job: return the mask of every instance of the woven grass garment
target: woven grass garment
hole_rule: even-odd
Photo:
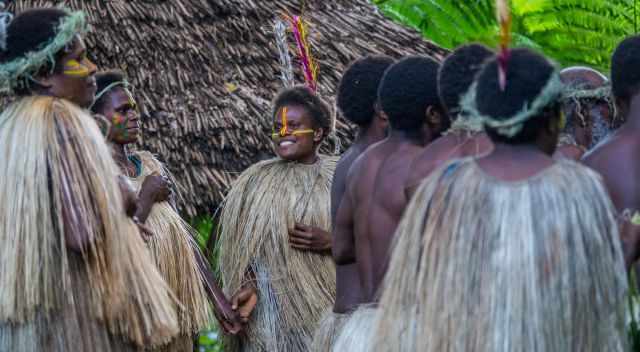
[[[136,227],[125,215],[116,178],[119,172],[93,119],[78,107],[62,99],[38,96],[21,98],[7,107],[0,118],[0,261],[0,350],[28,352],[45,350],[54,352],[73,351],[127,351],[167,342],[177,331],[175,302],[168,288],[152,264]],[[81,224],[90,239],[81,254],[68,249],[64,233],[63,208],[67,209],[70,224]]]
[[[203,278],[198,266],[194,251],[199,250],[194,240],[196,232],[189,224],[182,219],[169,202],[161,202],[154,205],[145,224],[154,234],[149,240],[148,244],[154,263],[184,309],[179,314],[180,337],[169,346],[153,351],[193,352],[193,335],[209,326],[211,314],[209,302],[206,293]],[[170,176],[161,163],[150,152],[136,152],[135,156],[141,161],[141,174],[131,180],[138,193],[146,177],[153,174]]]
[[[348,351],[351,352],[367,352],[371,351],[371,347],[373,327],[375,320],[377,310],[373,305],[367,304],[360,307],[352,313],[347,321],[343,325],[341,330],[335,340],[334,345],[331,351],[336,352]]]
[[[624,305],[627,288],[626,274],[613,207],[598,175],[575,162],[563,160],[525,180],[514,182],[503,181],[486,174],[472,158],[448,164],[434,173],[422,183],[406,211],[397,231],[390,267],[385,280],[372,340],[373,351],[488,352],[624,351],[626,342],[624,327]]]
[[[308,351],[312,336],[324,311],[333,305],[335,293],[335,268],[331,256],[297,250],[290,248],[288,230],[297,222],[330,230],[330,189],[337,158],[321,156],[315,164],[308,165],[276,159],[264,161],[254,165],[241,174],[224,201],[221,215],[220,252],[220,267],[224,283],[225,293],[230,296],[238,290],[246,278],[246,273],[251,271],[255,274],[258,293],[258,304],[252,315],[245,338],[234,341],[233,350],[250,351]]]
[[[350,315],[347,313],[334,313],[331,307],[323,315],[314,334],[310,351],[315,352],[331,352],[338,336],[342,330]]]

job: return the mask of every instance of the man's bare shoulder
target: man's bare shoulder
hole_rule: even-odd
[[[413,161],[409,170],[409,175],[407,179],[406,186],[409,187],[416,185],[436,169],[443,163],[452,158],[457,158],[456,151],[457,147],[461,144],[460,137],[453,135],[447,135],[437,139],[422,150]]]
[[[380,141],[371,145],[357,156],[349,168],[347,175],[347,182],[355,178],[358,178],[369,169],[375,167],[375,161],[378,160],[384,151],[384,141]]]
[[[600,172],[604,172],[611,168],[611,166],[618,164],[629,156],[633,157],[640,144],[637,139],[632,136],[620,133],[616,133],[609,138],[604,142],[600,144],[583,156],[582,161],[587,166]]]

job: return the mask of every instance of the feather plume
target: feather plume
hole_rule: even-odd
[[[10,23],[13,17],[12,13],[6,12],[2,12],[5,8],[4,2],[0,2],[0,49],[4,51],[6,50],[7,30]]]
[[[498,56],[499,69],[499,82],[501,90],[506,89],[506,78],[508,62],[510,55],[509,46],[511,39],[511,33],[512,19],[508,0],[496,0],[496,7],[497,19],[499,27],[499,38],[500,52]]]
[[[307,25],[300,16],[291,16],[285,15],[285,19],[289,22],[290,28],[294,36],[298,53],[299,60],[307,86],[315,92],[317,89],[317,79],[318,67],[314,59],[311,54],[310,46],[308,40]]]
[[[277,19],[274,25],[274,31],[281,69],[281,79],[283,83],[284,87],[291,87],[295,84],[291,59],[289,52],[289,46],[287,40],[287,27],[284,21]]]

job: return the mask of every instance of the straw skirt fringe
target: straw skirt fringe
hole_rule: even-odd
[[[328,309],[323,316],[319,323],[312,340],[312,345],[310,350],[313,352],[331,352],[338,336],[349,317],[349,314],[334,313],[332,309]]]
[[[207,327],[211,321],[211,311],[202,274],[198,266],[195,254],[199,249],[195,241],[196,232],[187,222],[182,219],[169,202],[162,202],[154,205],[145,224],[153,231],[154,235],[149,239],[148,244],[151,255],[160,272],[184,308],[179,316],[180,333],[184,335],[194,334]],[[162,175],[171,176],[164,166],[150,152],[137,152],[135,155],[142,161],[142,174],[132,180],[138,193],[146,177],[155,173]]]
[[[248,351],[308,351],[311,339],[323,312],[332,305],[335,295],[335,269],[331,256],[291,249],[287,232],[297,222],[330,230],[330,189],[336,158],[323,156],[312,166],[276,159],[261,162],[249,168],[238,178],[224,202],[221,215],[221,230],[219,238],[220,266],[226,295],[233,295],[242,285],[250,272],[255,276],[255,284],[258,290],[259,303],[253,313],[244,338],[234,342],[233,350]]]
[[[0,206],[0,351],[38,351],[45,347],[49,351],[124,351],[167,342],[177,331],[175,301],[156,269],[149,262],[137,229],[125,215],[116,179],[119,172],[93,119],[78,107],[64,100],[50,97],[24,97],[9,105],[0,117]],[[64,226],[79,226],[74,229],[65,229],[70,233],[86,233],[87,242],[80,254],[69,249]]]
[[[627,288],[626,274],[613,207],[598,175],[575,162],[563,160],[524,181],[504,182],[485,173],[472,158],[446,165],[423,182],[407,209],[397,231],[389,269],[385,278],[373,335],[373,351],[488,352],[625,351],[624,305]]]
[[[371,351],[371,347],[374,319],[375,318],[377,309],[369,306],[359,308],[351,314],[347,321],[344,324],[336,340],[332,352],[367,352]]]

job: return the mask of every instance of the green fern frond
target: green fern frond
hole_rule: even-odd
[[[638,31],[640,10],[639,0],[511,0],[513,19],[513,45],[530,47],[540,50],[563,65],[589,65],[604,70],[608,69],[611,52],[623,38]],[[480,42],[490,46],[496,46],[498,30],[495,17],[493,0],[374,0],[385,14],[420,31],[425,37],[446,48],[452,48],[468,42]]]

